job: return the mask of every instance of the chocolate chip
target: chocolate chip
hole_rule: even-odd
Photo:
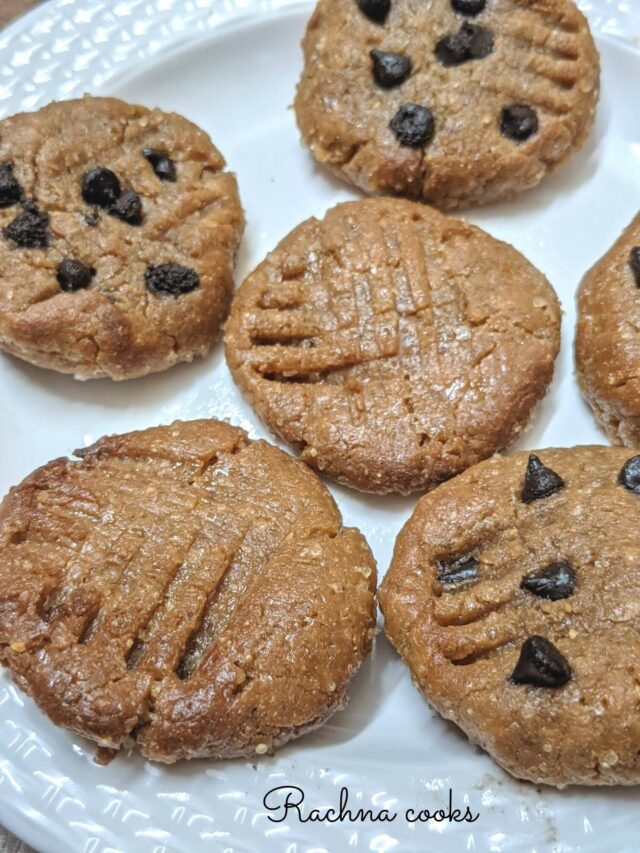
[[[6,162],[0,165],[0,208],[5,208],[13,205],[20,201],[24,195],[21,187],[13,172],[14,167],[12,162]]]
[[[568,598],[574,593],[576,582],[576,570],[567,560],[552,563],[546,567],[522,579],[520,587],[538,597],[555,601]]]
[[[447,586],[465,583],[476,579],[478,572],[478,564],[474,557],[464,556],[450,562],[438,561],[437,566],[437,580],[442,584]]]
[[[640,455],[636,455],[627,460],[621,470],[618,477],[618,483],[636,495],[640,495]]]
[[[525,141],[537,132],[539,127],[538,117],[534,109],[527,105],[523,104],[515,104],[503,108],[501,115],[500,128],[502,135],[517,142]]]
[[[23,202],[23,209],[3,230],[4,236],[19,246],[25,248],[46,248],[49,244],[49,234],[48,230],[49,214],[39,210],[34,200]]]
[[[145,279],[148,290],[154,293],[178,296],[197,289],[200,283],[198,273],[192,269],[178,264],[168,263],[157,265],[150,265],[145,274]]]
[[[486,8],[486,0],[451,0],[452,9],[460,14],[474,17],[481,13]]]
[[[401,145],[412,147],[420,147],[432,139],[435,129],[435,121],[431,110],[423,106],[415,104],[406,104],[400,107],[389,126],[394,132]]]
[[[563,488],[565,484],[563,479],[555,472],[551,469],[543,464],[536,454],[529,454],[528,462],[521,494],[521,500],[525,503],[530,503],[536,500],[550,496],[554,494]]]
[[[109,209],[109,213],[114,216],[131,225],[140,225],[143,219],[142,212],[142,202],[139,194],[133,191],[126,191]]]
[[[376,83],[383,88],[391,88],[401,84],[410,75],[412,67],[411,60],[406,55],[390,52],[386,52],[376,49],[370,51],[370,55],[373,60],[373,73]]]
[[[100,167],[96,167],[85,174],[82,184],[82,195],[85,202],[89,204],[105,208],[112,206],[118,199],[122,193],[120,182],[116,174],[111,169]]]
[[[57,280],[62,290],[67,292],[71,292],[88,287],[96,271],[93,267],[87,265],[77,259],[65,258],[59,265],[57,271]]]
[[[640,288],[640,246],[631,249],[629,260],[630,267],[635,279],[636,286]]]
[[[150,148],[144,148],[141,153],[148,161],[152,167],[154,172],[159,179],[166,181],[175,182],[177,179],[175,164],[172,159],[162,152],[158,150]]]
[[[519,659],[509,679],[514,684],[529,684],[542,687],[560,687],[572,678],[572,670],[567,660],[552,642],[538,635],[534,635],[525,641],[521,649]]]
[[[369,19],[378,24],[384,23],[390,10],[391,4],[391,0],[356,0],[357,4],[360,9]]]
[[[446,67],[458,65],[471,60],[485,58],[493,51],[494,41],[491,33],[487,28],[464,22],[457,33],[447,35],[438,41],[434,53],[439,62]]]

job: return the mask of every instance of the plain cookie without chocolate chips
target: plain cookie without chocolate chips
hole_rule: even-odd
[[[325,487],[306,466],[264,441],[249,441],[244,431],[215,420],[184,422],[103,439],[78,453],[80,460],[57,459],[39,469],[11,491],[0,506],[0,657],[18,683],[54,722],[110,748],[137,748],[148,759],[169,762],[182,758],[262,755],[321,723],[345,704],[348,682],[370,649],[375,627],[375,562],[361,533],[343,526],[339,510]]]
[[[432,705],[493,756],[511,774],[537,783],[593,785],[640,784],[640,548],[637,532],[640,521],[640,457],[628,450],[588,446],[497,456],[474,467],[423,497],[396,541],[393,558],[379,595],[387,636],[410,668],[414,681]]]
[[[231,298],[235,257],[244,223],[234,175],[224,171],[224,160],[205,132],[182,117],[108,98],[87,97],[48,105],[34,113],[19,114],[0,122],[0,348],[33,364],[73,374],[80,379],[103,377],[121,380],[156,372],[208,353],[217,338]]]
[[[373,199],[337,205],[322,220],[310,219],[295,228],[241,285],[235,296],[225,334],[226,357],[235,380],[265,423],[300,452],[302,460],[340,481],[364,491],[381,493],[426,490],[510,444],[527,424],[550,382],[560,337],[560,312],[556,295],[545,277],[514,249],[473,226],[416,203],[392,199]]]
[[[295,99],[296,118],[304,141],[318,161],[368,193],[400,195],[428,202],[447,210],[509,198],[536,184],[582,145],[592,125],[599,93],[599,58],[585,18],[569,0],[319,0],[303,40],[304,68]]]

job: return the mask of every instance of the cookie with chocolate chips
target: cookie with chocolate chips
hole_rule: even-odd
[[[396,541],[393,559],[379,594],[387,636],[411,670],[414,681],[431,704],[516,777],[558,786],[640,784],[640,548],[637,532],[640,521],[640,455],[620,448],[586,446],[498,456],[473,467],[422,498]]]
[[[225,334],[227,360],[235,380],[267,425],[292,445],[308,464],[355,488],[376,493],[423,491],[508,446],[529,422],[550,381],[559,344],[560,313],[556,295],[545,277],[514,249],[477,228],[423,205],[399,199],[369,199],[336,206],[321,220],[309,219],[290,233],[237,290]]]
[[[0,658],[17,682],[55,723],[113,749],[138,749],[146,758],[169,763],[181,758],[259,756],[318,726],[346,703],[347,684],[370,649],[375,627],[375,562],[361,533],[343,525],[336,503],[310,469],[265,441],[250,442],[242,430],[214,420],[200,420],[104,438],[93,446],[43,466],[12,490],[0,506]]]
[[[577,375],[583,393],[612,443],[629,447],[640,447],[640,214],[638,214],[610,249],[585,276],[579,288],[577,301],[578,315],[575,347]]]
[[[0,348],[27,361],[84,379],[96,377],[127,379],[159,371],[209,352],[227,312],[232,290],[235,258],[244,224],[235,177],[224,170],[224,160],[204,132],[182,117],[112,99],[87,97],[49,105],[33,113],[17,115],[0,122]]]
[[[570,0],[430,0],[319,0],[306,32],[303,44],[305,62],[294,105],[302,138],[318,161],[368,193],[399,195],[425,201],[445,209],[461,208],[508,198],[534,185],[581,147],[592,125],[599,92],[599,59],[586,20]]]

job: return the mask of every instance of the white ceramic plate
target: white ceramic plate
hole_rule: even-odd
[[[514,782],[455,729],[429,710],[383,637],[378,638],[374,654],[354,681],[350,706],[322,729],[254,765],[244,762],[191,762],[167,768],[147,764],[138,757],[121,757],[105,768],[93,764],[93,746],[54,727],[2,674],[0,678],[0,821],[44,853],[251,851],[447,851],[638,850],[635,790],[554,790]],[[0,113],[4,115],[91,90],[181,112],[208,130],[238,176],[248,221],[238,272],[241,278],[295,224],[357,194],[319,169],[300,146],[290,105],[301,62],[299,43],[311,5],[287,0],[51,0],[0,35]],[[521,249],[553,282],[564,305],[563,346],[552,389],[521,447],[605,442],[576,390],[572,372],[573,293],[583,273],[610,244],[637,211],[640,194],[640,4],[635,0],[590,0],[582,3],[597,34],[603,62],[603,91],[596,127],[584,150],[543,185],[516,202],[473,212],[468,218]],[[122,384],[82,383],[0,356],[0,432],[2,451],[0,493],[41,464],[107,434],[202,415],[228,418],[258,436],[266,434],[230,380],[220,345],[211,357],[157,376]],[[270,822],[262,799],[270,789],[284,784],[304,788],[306,808],[336,805],[341,786],[348,786],[351,806],[399,811],[392,823],[301,823],[291,815],[283,823]],[[395,537],[413,507],[414,499],[370,498],[332,486],[347,523],[361,527],[384,572]],[[436,809],[447,802],[450,787],[456,804],[480,814],[476,823],[408,823],[402,814],[407,807]]]

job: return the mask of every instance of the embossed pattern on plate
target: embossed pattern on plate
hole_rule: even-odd
[[[42,851],[162,853],[233,850],[334,851],[572,850],[637,849],[635,790],[542,790],[512,781],[453,727],[431,712],[411,685],[408,673],[381,636],[373,656],[355,680],[350,706],[322,729],[260,762],[193,762],[165,768],[122,756],[104,769],[93,764],[93,746],[52,726],[4,674],[0,675],[0,820]],[[289,0],[51,0],[0,34],[0,115],[36,107],[56,97],[73,97],[85,91],[113,94],[180,111],[208,129],[238,175],[249,223],[239,263],[240,278],[297,222],[355,194],[316,166],[300,145],[289,105],[301,63],[299,42],[311,5]],[[565,313],[562,350],[552,390],[520,447],[605,441],[578,394],[572,375],[573,294],[580,277],[636,212],[640,195],[640,121],[631,86],[640,78],[640,54],[622,43],[622,36],[640,44],[640,6],[632,0],[589,0],[580,4],[590,17],[603,55],[603,96],[596,127],[583,152],[521,200],[469,213],[470,219],[514,244],[547,274],[561,296]],[[132,383],[80,383],[0,356],[0,434],[3,440],[1,493],[38,465],[109,432],[138,428],[180,417],[225,416],[259,436],[266,433],[232,384],[219,346],[210,358]],[[308,806],[336,805],[341,786],[348,785],[355,807],[403,809],[412,806],[436,808],[446,803],[450,786],[457,804],[467,803],[482,815],[475,824],[407,824],[401,816],[391,824],[270,824],[261,799],[270,788],[288,784],[304,787]],[[359,525],[372,545],[382,571],[387,567],[395,534],[412,509],[413,499],[364,497],[333,486],[347,523]]]

